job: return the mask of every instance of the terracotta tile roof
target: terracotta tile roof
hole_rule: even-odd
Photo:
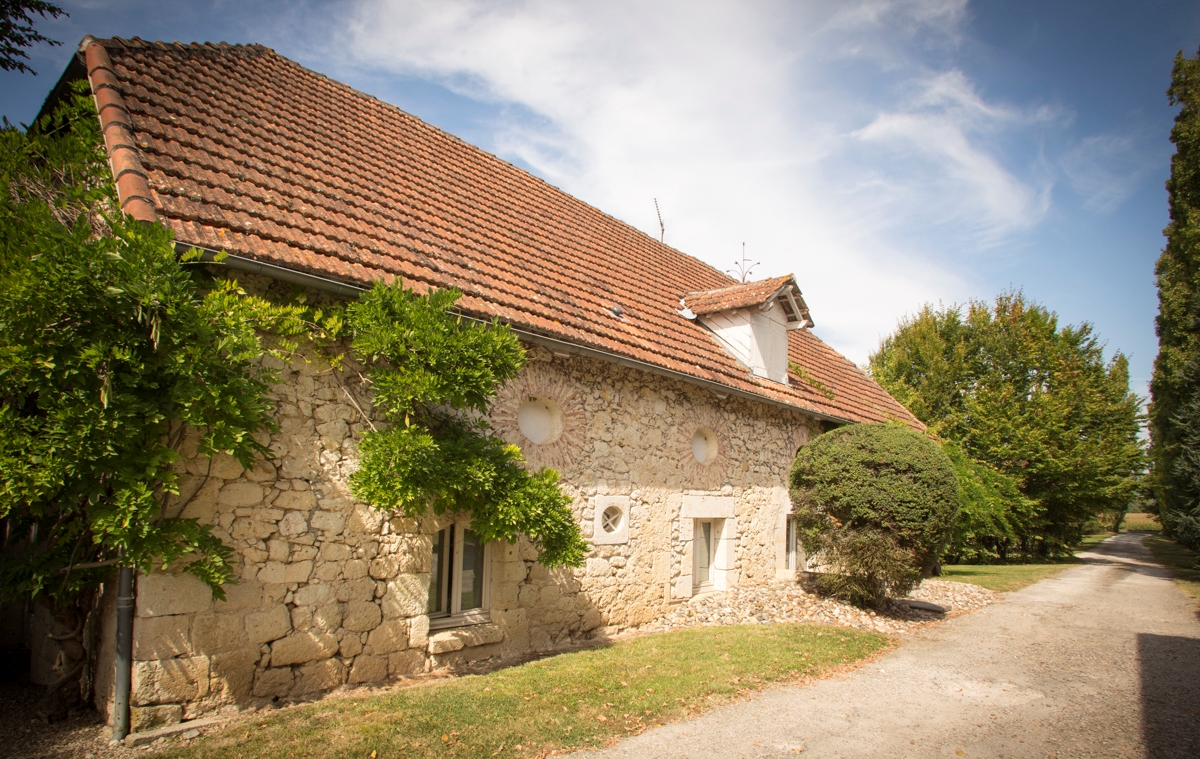
[[[464,294],[461,305],[468,314],[504,320],[515,327],[843,421],[876,421],[895,418],[920,426],[910,413],[842,356],[804,330],[791,331],[790,356],[809,378],[792,377],[792,387],[753,377],[718,345],[709,331],[675,313],[684,294],[735,287],[733,279],[572,197],[545,182],[398,109],[309,70],[261,46],[155,43],[118,39],[86,41],[89,69],[110,68],[102,84],[122,97],[107,111],[125,115],[138,161],[123,163],[146,177],[157,216],[174,229],[178,241],[360,286],[400,276],[414,288],[457,286]],[[102,49],[111,61],[97,63]]]
[[[753,282],[745,282],[717,289],[686,294],[681,302],[685,307],[698,316],[764,304],[780,295],[787,318],[803,327],[812,327],[813,323],[808,309],[792,274]]]
[[[770,298],[786,285],[793,282],[793,278],[789,275],[757,281],[737,284],[712,290],[688,293],[684,297],[684,303],[693,313],[700,315],[761,304]]]

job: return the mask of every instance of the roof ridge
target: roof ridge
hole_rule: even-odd
[[[152,222],[158,219],[147,173],[141,162],[133,135],[131,120],[110,58],[104,45],[93,38],[85,37],[81,44],[84,54],[88,80],[92,90],[121,210],[140,221]]]

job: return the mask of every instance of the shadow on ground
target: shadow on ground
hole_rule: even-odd
[[[1148,759],[1193,759],[1200,756],[1200,639],[1139,633],[1137,640],[1140,673],[1143,720],[1142,730]]]

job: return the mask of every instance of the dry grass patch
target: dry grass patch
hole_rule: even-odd
[[[657,725],[693,716],[772,684],[818,676],[886,649],[889,640],[877,634],[820,625],[774,624],[688,629],[622,641],[609,646],[564,654],[480,675],[468,676],[368,697],[331,699],[253,718],[186,746],[165,751],[162,756],[184,759],[228,758],[381,759],[432,757],[534,757],[549,752],[600,746]]]
[[[1128,531],[1140,531],[1159,532],[1161,528],[1157,515],[1138,512],[1133,512],[1126,515],[1121,525],[1122,529]]]

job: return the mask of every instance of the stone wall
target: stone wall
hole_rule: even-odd
[[[240,580],[217,602],[202,583],[186,574],[154,573],[138,577],[133,697],[135,728],[186,719],[220,708],[243,707],[487,659],[548,650],[577,638],[612,633],[647,623],[692,593],[692,520],[716,508],[723,520],[719,573],[722,584],[764,584],[783,571],[787,472],[795,452],[816,423],[790,410],[731,398],[721,399],[704,389],[597,360],[528,346],[530,362],[524,373],[498,396],[491,419],[499,434],[524,448],[530,466],[558,468],[585,536],[597,542],[582,569],[550,571],[539,565],[529,543],[491,546],[490,622],[431,633],[426,612],[433,535],[451,518],[394,519],[352,499],[347,484],[370,406],[353,365],[335,374],[328,367],[300,360],[283,367],[275,390],[279,432],[269,439],[270,456],[248,471],[229,458],[187,457],[177,513],[209,525],[235,551]],[[554,441],[535,446],[522,432],[522,406],[532,398],[554,411]],[[621,527],[610,535],[600,523],[608,507],[624,510]],[[703,430],[705,464],[696,459],[696,430]]]

